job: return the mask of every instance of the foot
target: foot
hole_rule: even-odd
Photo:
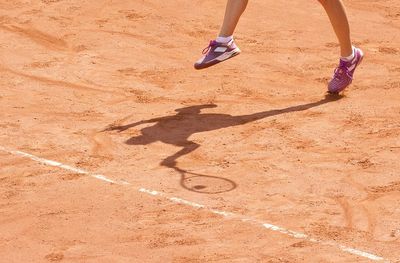
[[[237,55],[241,52],[233,40],[227,43],[220,43],[214,40],[209,42],[210,43],[208,47],[203,50],[203,52],[204,56],[194,64],[195,69],[202,69],[207,68],[221,62],[231,58]]]
[[[341,58],[340,61],[339,66],[335,69],[334,74],[331,80],[328,85],[328,92],[332,94],[336,94],[342,91],[352,83],[353,77],[354,72],[357,67],[362,61],[364,55],[361,49],[357,48],[354,48],[354,58],[350,61],[345,61]]]

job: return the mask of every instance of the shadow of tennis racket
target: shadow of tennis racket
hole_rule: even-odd
[[[216,194],[228,192],[234,190],[238,185],[233,181],[225,178],[214,176],[197,173],[187,171],[183,169],[176,167],[169,167],[172,168],[181,174],[180,184],[184,189],[198,193],[207,194]]]

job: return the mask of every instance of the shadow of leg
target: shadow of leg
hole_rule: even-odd
[[[177,164],[176,160],[180,157],[189,154],[201,146],[193,142],[187,142],[187,144],[183,144],[179,146],[185,147],[183,149],[177,152],[173,155],[168,157],[161,162],[161,165],[164,166],[174,169],[179,171],[179,168],[176,166]]]

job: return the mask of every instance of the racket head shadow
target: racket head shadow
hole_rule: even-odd
[[[182,187],[190,191],[205,194],[216,194],[228,192],[233,190],[237,187],[236,183],[228,179],[215,176],[197,174],[189,177],[184,176],[181,181]]]

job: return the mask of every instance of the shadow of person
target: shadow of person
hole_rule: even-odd
[[[155,118],[120,126],[112,126],[106,129],[107,131],[116,130],[120,132],[142,124],[156,123],[152,126],[141,129],[141,135],[130,138],[125,142],[129,145],[147,145],[158,141],[175,146],[181,147],[182,149],[162,161],[161,165],[175,170],[181,174],[181,179],[180,183],[183,188],[200,193],[205,193],[212,194],[230,191],[236,188],[236,183],[228,179],[219,177],[189,172],[177,166],[177,159],[196,150],[201,145],[189,140],[190,136],[196,133],[211,131],[245,124],[265,118],[282,114],[293,112],[304,111],[342,98],[337,95],[326,95],[325,98],[316,102],[289,107],[281,109],[270,110],[251,114],[234,116],[228,114],[212,113],[201,113],[202,109],[218,107],[214,104],[209,104],[192,106],[176,109],[177,114],[170,116]]]

